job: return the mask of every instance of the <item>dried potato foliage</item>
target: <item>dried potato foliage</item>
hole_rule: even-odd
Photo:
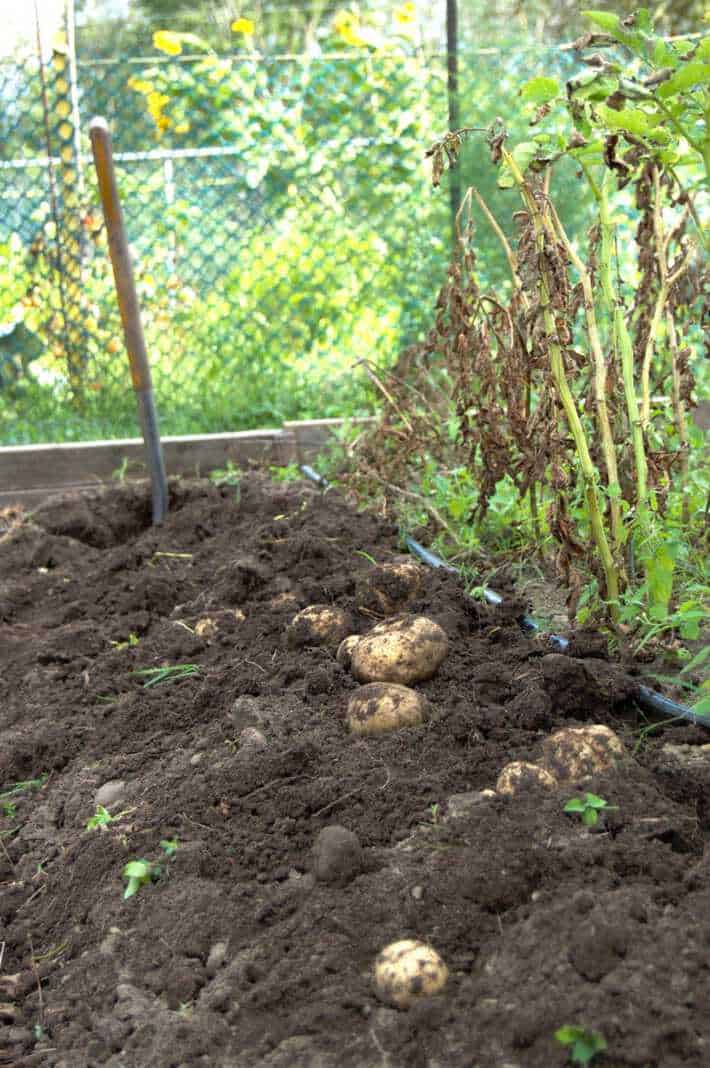
[[[546,500],[548,525],[557,544],[556,569],[569,590],[568,607],[572,618],[587,574],[602,578],[589,535],[576,519],[581,496],[576,453],[550,371],[550,342],[560,346],[565,372],[585,425],[592,459],[599,473],[605,471],[581,285],[575,278],[564,244],[546,231],[541,245],[528,211],[516,212],[517,240],[509,255],[513,284],[507,299],[481,291],[476,270],[475,235],[468,194],[457,221],[457,242],[447,276],[436,301],[434,325],[421,343],[405,349],[390,372],[374,374],[385,399],[377,426],[355,444],[352,473],[345,476],[353,488],[380,497],[386,511],[397,497],[416,498],[422,464],[430,459],[442,473],[464,465],[471,471],[479,494],[468,521],[481,522],[499,481],[509,475],[521,499],[528,493],[535,524],[540,500]],[[654,217],[658,198],[676,208],[683,204],[684,192],[674,194],[673,178],[654,176],[650,167],[640,168],[633,144],[623,157],[616,155],[618,144],[609,143],[607,155],[623,171],[622,184],[633,183],[639,217],[636,235],[639,283],[633,292],[623,292],[633,327],[635,365],[639,377],[662,280],[659,258],[663,254],[665,277],[671,277],[686,254],[685,230],[689,211],[683,211],[661,243]],[[630,437],[620,363],[606,338],[606,403],[617,449],[622,496],[632,504],[635,491],[632,449],[623,447]],[[672,468],[683,459],[683,447],[662,449],[655,443],[668,441],[667,427],[655,435],[652,418],[645,442],[650,484],[663,508]],[[688,364],[692,349],[678,345],[672,359],[652,360],[651,393],[671,392],[674,362],[679,399],[689,410],[694,381]],[[663,308],[683,324],[695,313],[707,274],[692,262],[669,291]],[[449,136],[430,148],[435,184],[456,159],[462,139]],[[599,225],[588,231],[586,264],[594,287],[599,287]],[[535,204],[546,215],[548,199],[543,177],[528,177]],[[546,280],[555,334],[550,338],[545,325],[542,280]],[[501,146],[493,132],[488,139],[494,162]],[[421,496],[438,526],[447,523]],[[456,433],[450,433],[452,413],[456,418]],[[669,344],[656,335],[654,345]]]

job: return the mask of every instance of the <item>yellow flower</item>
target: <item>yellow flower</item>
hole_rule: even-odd
[[[170,126],[170,120],[163,112],[163,108],[169,101],[170,97],[157,91],[153,91],[147,94],[147,105],[152,119],[160,132]]]
[[[240,17],[231,24],[231,30],[235,33],[240,33],[246,36],[253,36],[255,31],[255,24],[253,20],[245,17]]]
[[[367,43],[359,33],[360,25],[358,16],[350,12],[344,11],[338,11],[334,17],[333,22],[334,28],[344,42],[349,45],[355,47],[362,47]]]
[[[394,21],[401,24],[408,24],[414,22],[416,18],[416,4],[410,1],[404,4],[394,12]]]
[[[152,82],[132,76],[128,80],[128,87],[140,93],[146,94],[152,91],[154,87]]]
[[[182,52],[182,48],[181,35],[170,31],[162,30],[154,33],[153,38],[154,46],[159,50],[173,56],[178,55]]]

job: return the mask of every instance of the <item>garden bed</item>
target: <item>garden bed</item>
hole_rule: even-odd
[[[310,604],[335,604],[350,613],[353,632],[366,632],[380,617],[360,591],[373,563],[392,561],[402,552],[394,527],[304,483],[274,483],[249,473],[237,488],[202,482],[173,482],[169,518],[152,530],[147,490],[131,484],[44,504],[28,520],[6,512],[0,544],[0,1014],[0,1065],[321,1068],[553,1068],[568,1063],[568,1052],[553,1036],[562,1025],[577,1025],[602,1035],[608,1045],[598,1064],[665,1068],[707,1064],[710,1056],[710,887],[706,840],[710,817],[710,738],[701,726],[668,724],[647,733],[633,700],[638,675],[605,657],[603,642],[580,635],[567,657],[520,633],[516,598],[495,609],[470,600],[455,575],[426,570],[410,610],[439,622],[448,636],[449,652],[433,679],[415,684],[432,706],[426,725],[368,738],[349,733],[344,715],[357,683],[328,647],[288,645],[285,632],[296,612]],[[490,792],[509,761],[536,761],[555,730],[604,723],[623,741],[625,757],[593,778],[503,796]],[[403,1011],[381,1001],[373,989],[372,966],[383,946],[404,937],[433,944],[450,970],[444,991]],[[315,874],[312,849],[319,832],[334,824],[355,832],[363,851],[349,870],[326,856]],[[562,809],[588,790],[613,806],[592,829]],[[140,857],[150,861],[155,879],[125,899],[124,865]],[[195,665],[180,677],[135,674],[167,665]],[[116,818],[87,830],[99,803]]]

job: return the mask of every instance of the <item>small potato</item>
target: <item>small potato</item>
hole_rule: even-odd
[[[360,639],[358,635],[351,635],[343,640],[339,646],[336,655],[337,662],[345,669],[349,669],[351,665],[351,661],[352,651]]]
[[[544,768],[533,763],[518,761],[510,763],[504,767],[498,777],[496,784],[496,792],[501,795],[510,797],[519,795],[536,788],[552,788],[558,784],[552,774]]]
[[[448,652],[448,639],[442,627],[424,616],[405,616],[399,619],[379,624],[357,642],[350,651],[352,675],[359,681],[365,683],[377,681],[399,683],[406,685],[428,679],[434,675]]]
[[[401,561],[376,566],[359,578],[357,585],[357,602],[360,606],[385,615],[391,615],[401,611],[419,592],[422,586],[423,569],[412,561]]]
[[[448,970],[440,955],[430,946],[412,938],[389,944],[379,955],[375,963],[375,985],[378,996],[387,1003],[401,1009],[408,1009],[418,998],[434,996],[444,988],[448,978]]]
[[[560,781],[581,780],[613,768],[625,752],[623,742],[605,725],[591,725],[577,728],[565,728],[556,732],[546,739],[543,746],[544,766]]]
[[[226,610],[217,612],[214,616],[209,616],[203,617],[196,622],[194,626],[194,630],[196,635],[201,638],[208,641],[216,637],[221,629],[233,629],[235,623],[243,622],[247,616],[240,610]]]
[[[421,725],[429,715],[430,707],[426,698],[411,689],[397,684],[379,683],[371,683],[356,690],[348,702],[347,721],[350,729],[353,733],[363,735],[385,733],[397,729]]]
[[[345,611],[335,606],[327,605],[313,605],[304,609],[295,616],[287,628],[287,643],[293,648],[311,645],[323,645],[335,649],[352,630],[350,618]]]

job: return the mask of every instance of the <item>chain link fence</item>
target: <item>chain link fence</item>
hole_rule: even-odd
[[[0,65],[0,437],[3,444],[135,436],[136,419],[87,135],[89,118],[101,113],[109,120],[162,429],[166,434],[203,433],[279,424],[286,419],[352,414],[367,406],[367,381],[360,362],[386,363],[430,326],[434,301],[450,255],[451,224],[447,194],[432,192],[422,158],[428,139],[447,128],[446,57],[355,55],[264,57],[241,55],[159,56],[76,62],[60,44],[43,63],[35,56]],[[513,86],[523,67],[542,73],[569,60],[551,52],[532,56],[469,54],[461,63],[462,114],[467,124],[515,115]],[[465,178],[491,190],[495,179],[479,143],[464,156]]]

